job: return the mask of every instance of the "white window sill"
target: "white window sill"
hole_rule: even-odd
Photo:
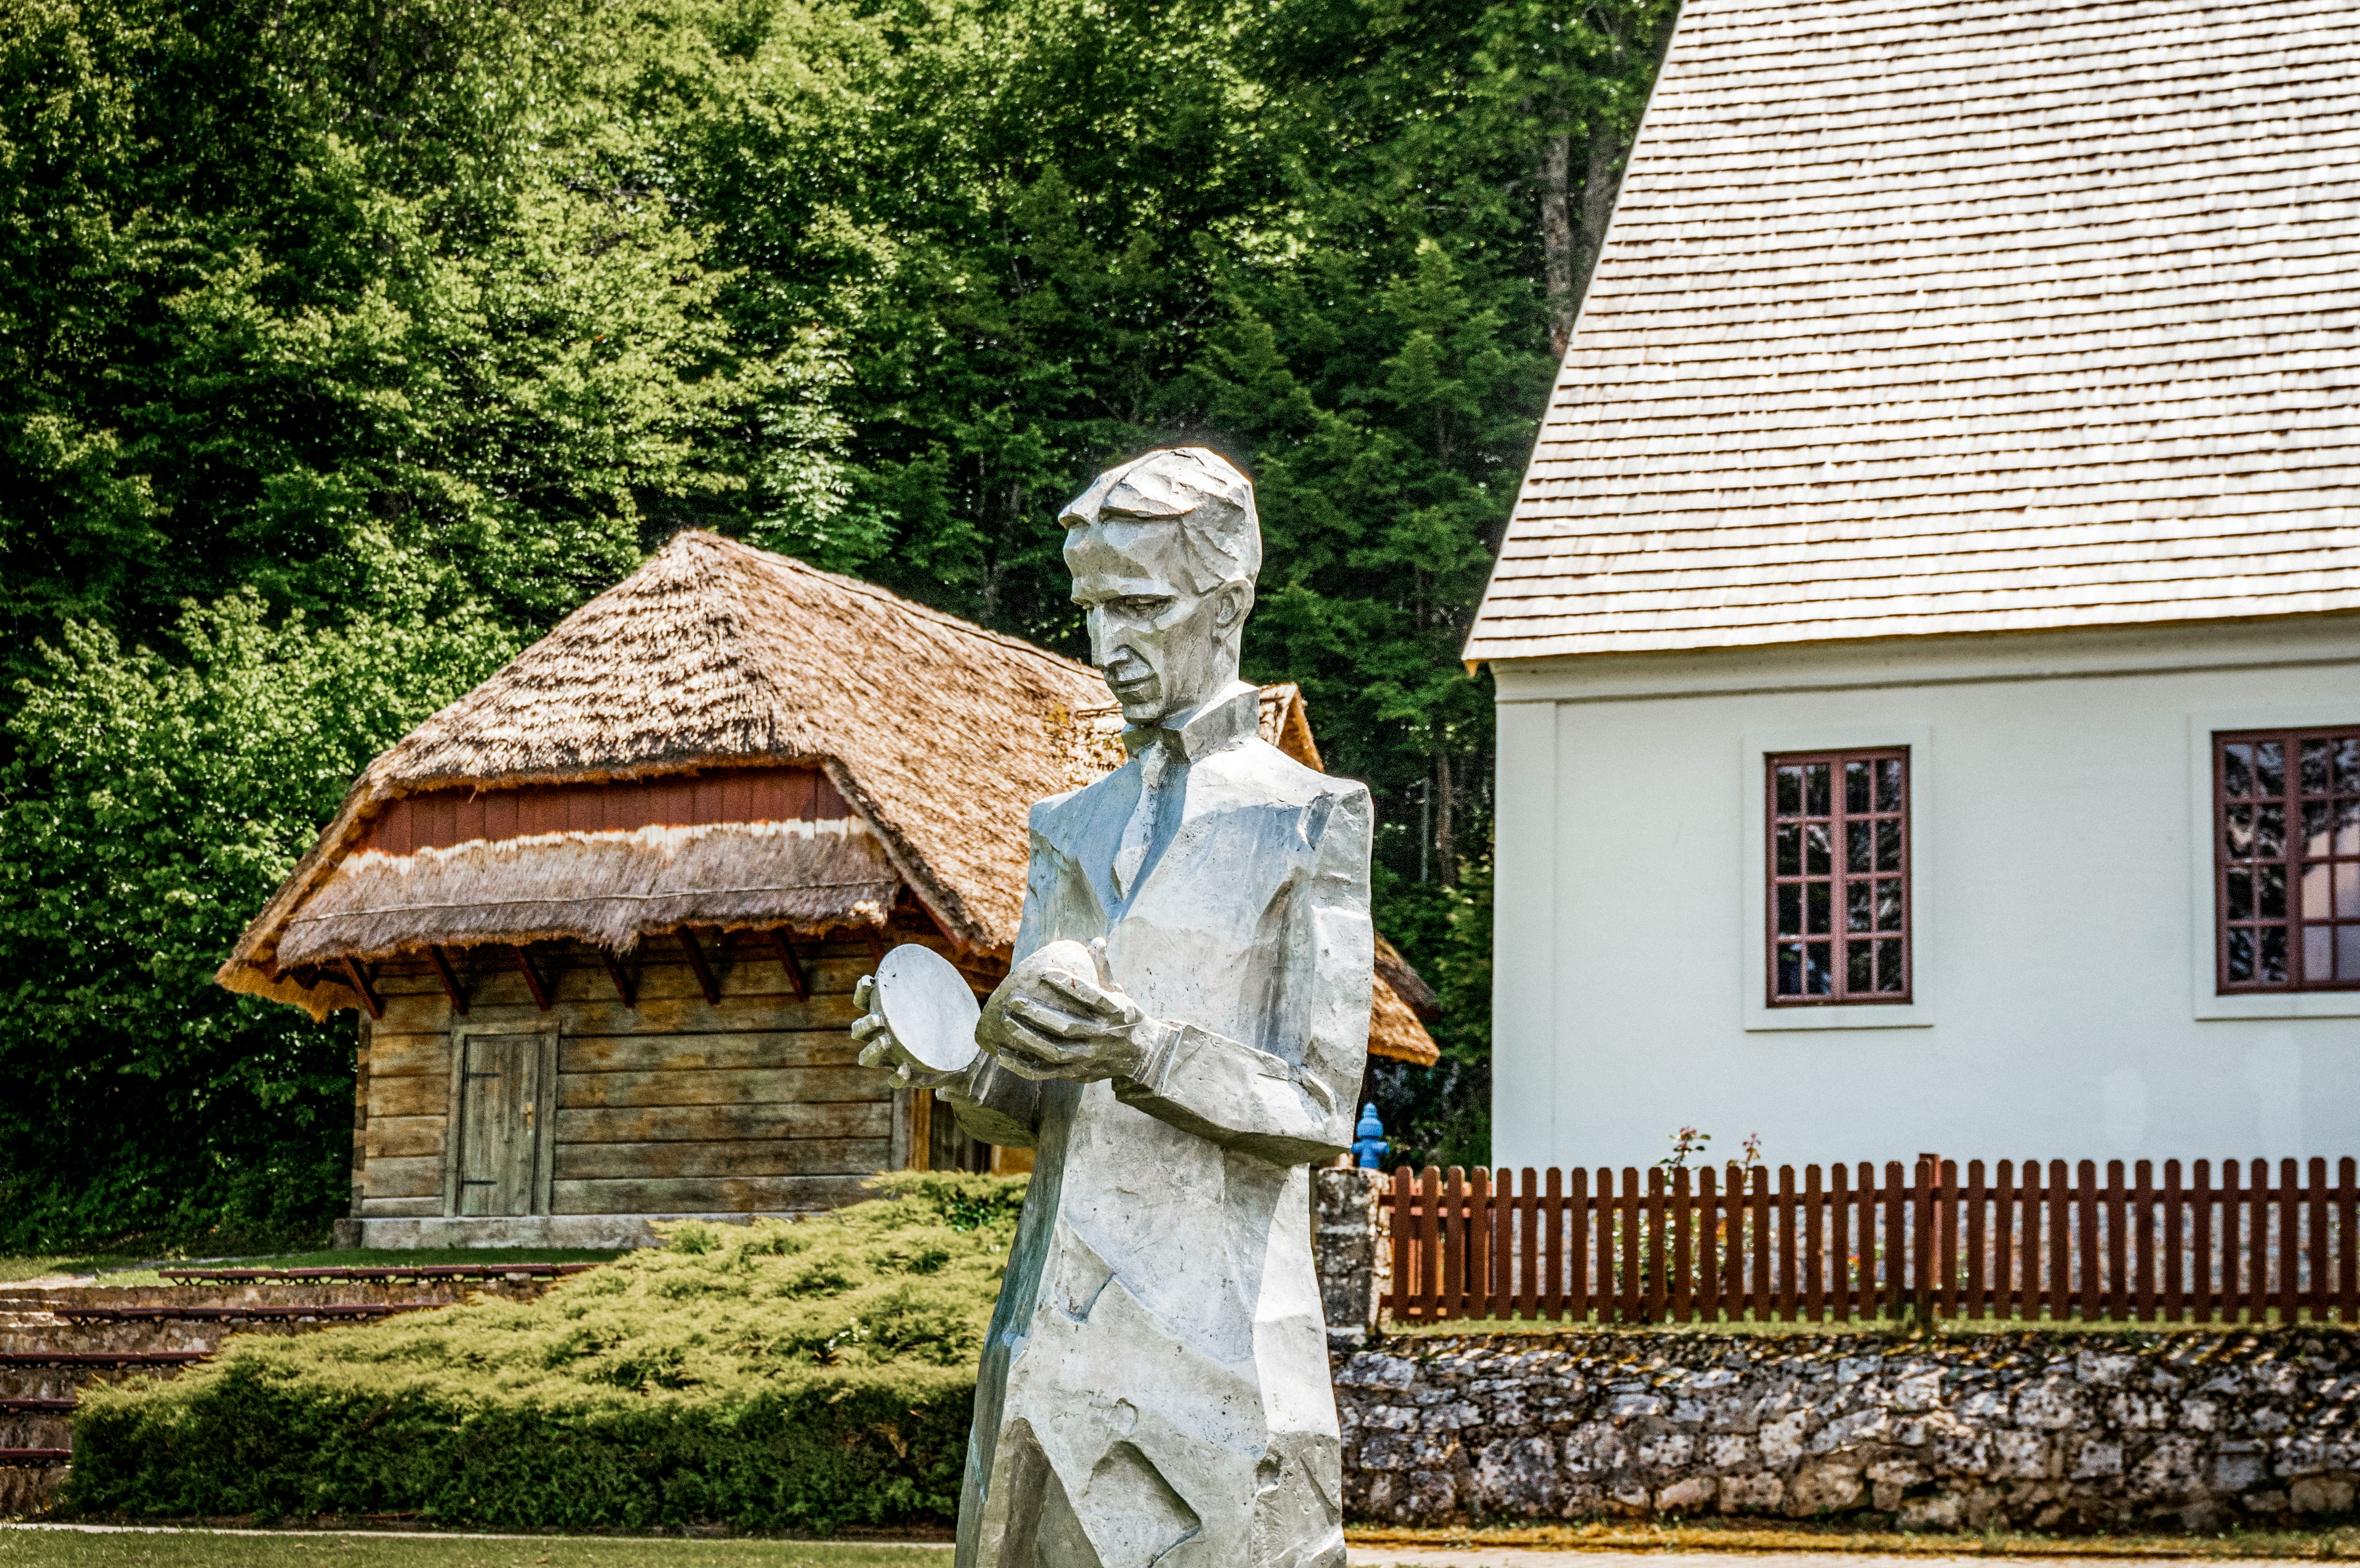
[[[1934,1021],[1929,1009],[1922,1003],[1902,1004],[1852,1004],[1775,1007],[1756,1002],[1748,1006],[1743,1029],[1749,1032],[1916,1029],[1931,1028]]]
[[[2201,991],[2195,1001],[2194,1017],[2200,1020],[2267,1019],[2360,1017],[2360,991],[2318,991],[2273,994],[2245,993],[2222,995]]]

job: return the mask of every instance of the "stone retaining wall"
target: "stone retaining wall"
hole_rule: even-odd
[[[1636,1333],[1394,1337],[1335,1356],[1349,1516],[1412,1525],[1513,1519],[1768,1513],[1797,1517],[1877,1512],[1907,1528],[2103,1528],[2138,1522],[2198,1529],[2268,1524],[2350,1511],[2360,1475],[2360,1336],[2330,1328],[2221,1333],[1738,1336]]]

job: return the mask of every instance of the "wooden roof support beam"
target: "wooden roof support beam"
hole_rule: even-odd
[[[720,991],[715,975],[693,932],[687,925],[676,929],[676,935],[683,944],[690,965],[695,975],[707,1004],[718,1003]]]
[[[631,975],[616,954],[602,947],[599,952],[606,970],[625,1007],[635,1007],[635,986]]]
[[[887,951],[880,925],[867,925],[862,928],[870,950],[873,966],[881,965]]]
[[[346,956],[343,961],[343,965],[370,1018],[374,1020],[381,1020],[384,1016],[384,1007],[381,999],[374,990],[366,962]]]
[[[902,896],[916,906],[925,916],[944,940],[954,955],[965,957],[972,949],[974,944],[954,930],[926,899],[913,896],[905,887]]]
[[[551,1011],[553,1004],[548,985],[534,966],[525,947],[519,945],[512,949],[528,988],[540,1011],[546,1013]]]
[[[464,990],[460,985],[444,950],[440,944],[428,946],[427,952],[432,965],[448,996],[453,1014],[461,1018],[468,1016],[468,999]]]
[[[768,934],[771,944],[783,967],[798,1000],[804,1001],[810,997],[807,979],[795,953],[790,934],[782,929],[772,928]]]

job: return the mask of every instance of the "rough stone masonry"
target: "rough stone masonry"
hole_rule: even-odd
[[[2042,1333],[1751,1336],[1635,1332],[1391,1338],[1334,1355],[1349,1517],[1416,1524],[1508,1519],[1767,1513],[1806,1518],[1874,1510],[1907,1528],[2101,1528],[2145,1521],[2196,1529],[2283,1523],[2351,1509],[2360,1472],[2360,1334],[2310,1328],[2257,1332]]]

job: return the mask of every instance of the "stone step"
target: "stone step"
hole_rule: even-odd
[[[35,1369],[153,1371],[187,1366],[207,1358],[213,1353],[211,1346],[175,1349],[107,1350],[51,1348],[0,1350],[0,1368],[20,1370]]]
[[[0,1452],[17,1451],[65,1451],[71,1447],[70,1423],[64,1416],[29,1418],[0,1416]]]
[[[530,1300],[546,1291],[548,1281],[500,1279],[478,1282],[315,1281],[225,1283],[211,1285],[0,1287],[0,1312],[53,1312],[61,1306],[115,1309],[184,1306],[202,1308],[318,1304],[452,1304],[479,1294],[489,1299]]]
[[[79,1388],[90,1382],[118,1382],[127,1374],[97,1374],[73,1369],[28,1367],[21,1368],[0,1368],[0,1399],[77,1400]]]
[[[203,1324],[132,1324],[81,1325],[60,1321],[48,1323],[0,1325],[0,1365],[6,1365],[8,1356],[55,1352],[80,1351],[116,1354],[152,1352],[213,1351],[228,1333],[221,1326]],[[268,1326],[284,1332],[287,1324]]]
[[[49,1509],[66,1475],[67,1466],[48,1465],[37,1466],[0,1466],[0,1518],[38,1516]]]
[[[126,1323],[215,1323],[243,1325],[273,1323],[341,1323],[377,1321],[399,1313],[437,1309],[448,1303],[441,1301],[227,1304],[120,1307],[60,1305],[47,1315],[77,1324]]]
[[[81,1402],[81,1392],[93,1384],[125,1384],[137,1377],[178,1377],[180,1367],[0,1367],[0,1400],[69,1400],[69,1405]]]
[[[0,1351],[65,1349],[84,1349],[114,1351],[212,1349],[234,1334],[254,1336],[284,1336],[357,1325],[355,1319],[300,1316],[243,1322],[179,1321],[88,1323],[63,1320],[0,1323]],[[362,1319],[358,1323],[385,1320]]]
[[[472,1283],[497,1281],[545,1288],[562,1279],[596,1268],[595,1263],[509,1263],[387,1267],[300,1268],[279,1269],[184,1269],[158,1270],[171,1283],[204,1285],[232,1282],[287,1282],[308,1281],[371,1282],[433,1281]]]
[[[79,1296],[43,1300],[0,1298],[0,1353],[78,1348],[109,1352],[212,1350],[230,1333],[287,1334],[373,1322],[457,1304],[449,1293],[416,1295],[408,1300],[359,1301],[315,1299],[325,1292],[303,1291],[297,1300],[251,1300],[248,1292],[237,1291],[230,1301],[194,1299],[166,1302],[93,1301]]]

